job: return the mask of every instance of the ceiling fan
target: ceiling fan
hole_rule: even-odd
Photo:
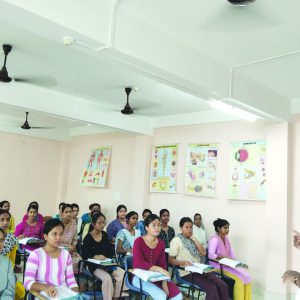
[[[130,107],[129,102],[129,96],[132,90],[132,88],[130,87],[125,87],[125,92],[127,96],[127,101],[124,107],[125,108],[121,110],[121,112],[122,114],[129,115],[134,113],[133,109]]]
[[[21,128],[25,130],[34,129],[52,129],[55,127],[36,127],[32,126],[32,128],[29,124],[28,119],[29,112],[26,112],[26,118],[24,124],[20,126]]]
[[[54,87],[57,83],[57,81],[53,78],[49,76],[43,76],[35,78],[13,78],[9,76],[6,66],[8,54],[12,51],[12,46],[8,44],[3,44],[4,62],[2,69],[0,71],[0,82],[8,83],[12,81],[13,80],[16,82],[29,83],[38,85],[46,87]]]

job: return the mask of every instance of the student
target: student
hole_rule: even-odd
[[[167,265],[165,253],[165,247],[163,241],[157,238],[161,228],[160,220],[158,216],[154,214],[150,214],[145,220],[146,235],[138,238],[135,240],[133,250],[133,267],[141,269],[159,272],[169,277],[171,276],[167,270]],[[149,281],[143,282],[142,289],[151,295],[155,295],[155,300],[163,300],[167,299],[174,300],[179,300],[183,299],[179,289],[173,282],[164,280],[164,281],[155,282],[153,283]],[[133,285],[140,288],[140,280],[134,275],[133,281]]]
[[[108,237],[109,241],[115,242],[115,240],[117,233],[121,230],[125,228],[127,228],[127,224],[126,219],[127,209],[125,205],[119,205],[116,210],[117,214],[117,218],[110,223],[107,228]]]
[[[73,290],[73,291],[78,292],[78,287],[75,280],[72,267],[72,260],[68,251],[64,249],[59,248],[59,244],[63,235],[64,225],[59,219],[55,218],[47,221],[44,227],[44,239],[47,241],[44,247],[34,250],[30,255],[27,262],[24,281],[24,285],[27,290],[33,290],[39,292],[44,291],[51,297],[56,297],[56,291],[55,287],[63,286]]]
[[[43,215],[41,215],[38,211],[37,218],[37,222],[38,222],[42,224],[44,223],[44,220]],[[37,206],[37,207],[39,211],[39,206],[38,202],[34,201],[33,201],[29,203],[29,206],[33,204],[33,205]],[[28,217],[28,216],[27,212],[24,216],[22,221],[27,221]]]
[[[175,233],[174,229],[170,226],[168,226],[168,225],[170,218],[170,214],[168,210],[166,209],[161,209],[160,211],[160,215],[161,229],[160,233],[158,237],[160,239],[164,242],[165,246],[165,248],[169,248],[171,240],[175,237]]]
[[[144,221],[148,215],[152,214],[152,211],[148,209],[144,209],[142,214],[143,220],[141,220],[137,223],[136,228],[136,229],[140,230],[141,234],[141,235],[145,235],[146,233],[144,226]]]
[[[37,221],[38,209],[37,205],[31,204],[27,209],[27,213],[28,217],[26,221],[22,221],[21,223],[17,225],[15,232],[15,236],[29,237],[43,239],[43,224]],[[26,245],[26,249],[31,250],[35,249],[36,248],[40,246],[38,245],[34,246],[32,245]]]
[[[15,229],[15,221],[13,216],[11,215],[10,219],[10,223],[8,228],[6,232],[13,233]],[[9,213],[10,209],[10,202],[6,200],[0,202],[0,208],[8,211]]]
[[[206,250],[204,246],[197,240],[193,234],[193,225],[192,221],[189,217],[185,217],[180,220],[179,225],[182,233],[173,238],[170,245],[169,258],[169,262],[170,264],[183,267],[192,265],[192,263],[201,263],[201,257],[206,255]],[[221,280],[214,275],[210,273],[201,274],[197,273],[193,273],[193,279],[191,275],[188,271],[179,270],[180,276],[185,280],[195,284],[200,286],[206,293],[205,300],[228,300],[228,289],[226,283]]]
[[[64,229],[63,234],[60,241],[60,246],[62,246],[66,248],[70,251],[72,259],[73,265],[73,269],[74,273],[78,273],[78,263],[81,259],[80,255],[76,252],[76,247],[78,238],[77,231],[77,226],[76,222],[73,218],[73,213],[72,206],[69,204],[64,204],[61,209],[61,220],[64,225]]]
[[[127,228],[119,231],[116,238],[116,253],[122,257],[123,257],[128,253],[132,253],[132,250],[135,239],[142,235],[141,234],[139,230],[134,228],[136,225],[138,220],[138,216],[137,212],[131,211],[126,215]],[[123,259],[120,260],[122,268],[124,265],[124,263]]]
[[[0,299],[7,300],[14,300],[15,296],[15,288],[16,282],[12,264],[8,257],[2,254],[0,254],[0,264],[1,268],[0,277]],[[5,233],[3,229],[1,227],[0,229],[0,252],[1,252],[4,246],[5,237]]]
[[[75,221],[76,221],[77,227],[77,234],[79,234],[81,230],[82,224],[82,219],[80,218],[78,218],[79,212],[79,205],[75,203],[71,204],[73,212],[73,216],[72,216]]]
[[[106,219],[104,215],[100,212],[95,212],[92,217],[92,223],[93,229],[88,233],[83,242],[82,251],[83,259],[94,258],[92,259],[103,260],[109,257],[110,247],[107,234],[104,230],[106,223]],[[97,265],[89,265],[89,270],[102,281],[102,287],[103,299],[106,300],[117,299],[120,294],[124,272],[122,269],[114,267],[114,269],[105,269],[97,267]],[[115,288],[114,286],[112,278],[115,280]],[[125,286],[124,289],[128,289]]]
[[[83,214],[81,218],[82,222],[82,224],[92,223],[91,222],[92,220],[91,215],[93,211],[97,211],[101,212],[101,208],[100,204],[96,203],[92,203],[94,204],[89,205],[89,208],[90,212],[88,213]]]
[[[236,259],[234,254],[229,240],[227,236],[229,232],[229,222],[224,219],[218,219],[213,222],[217,234],[211,237],[208,244],[208,255],[209,259],[215,259],[213,260],[224,258]],[[223,266],[224,274],[231,278],[235,280],[234,291],[234,300],[249,300],[252,298],[251,285],[251,279],[246,269],[241,267],[233,268],[227,266]],[[211,262],[210,264],[215,267],[219,267],[218,263]]]
[[[65,204],[66,203],[62,202],[59,204],[59,213],[58,214],[54,214],[53,217],[53,218],[57,218],[61,220],[62,208]]]
[[[198,213],[197,212],[194,216],[193,234],[193,235],[207,250],[207,238],[206,233],[204,229],[204,226],[202,220],[202,216]]]

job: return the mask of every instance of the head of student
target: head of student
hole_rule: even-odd
[[[37,207],[39,210],[39,205],[37,201],[33,201],[29,203],[29,206],[32,205],[38,206]]]
[[[142,213],[143,220],[145,220],[148,215],[152,214],[152,211],[149,209],[144,209]]]
[[[8,211],[10,210],[10,202],[6,200],[4,200],[0,202],[0,208]]]
[[[63,202],[62,201],[59,205],[59,211],[61,214],[62,211],[62,207],[66,204]]]
[[[79,213],[79,205],[75,203],[71,204],[73,212],[73,218],[76,219],[77,219],[77,217]]]
[[[73,215],[73,209],[71,204],[64,204],[61,209],[61,213],[62,219],[66,221],[70,221],[72,219]]]
[[[161,223],[165,224],[169,224],[168,223],[170,219],[170,214],[168,209],[161,209],[160,212],[160,217]]]
[[[134,211],[130,211],[130,212],[126,214],[126,220],[127,224],[133,227],[136,226],[136,225],[138,221],[138,213]]]
[[[213,222],[213,224],[215,228],[216,233],[218,233],[220,235],[227,235],[229,232],[229,228],[230,224],[227,220],[218,218],[218,219]]]
[[[198,226],[196,227],[201,227],[202,221],[202,217],[200,213],[195,213],[194,218],[194,225]]]
[[[92,214],[93,211],[97,211],[101,212],[101,208],[100,204],[96,203],[93,203],[89,205],[89,209]]]
[[[116,210],[117,215],[117,219],[119,219],[124,220],[126,217],[127,211],[127,207],[124,205],[122,204],[118,206]]]
[[[161,226],[160,219],[156,214],[151,214],[147,216],[144,222],[145,229],[148,235],[155,236],[156,238],[159,234],[161,230]]]
[[[38,206],[37,206],[34,204],[30,204],[27,209],[27,211],[28,219],[33,222],[34,220],[35,222],[38,214]]]
[[[0,228],[1,228],[5,231],[3,232],[7,232],[10,222],[11,215],[10,212],[4,209],[0,209]]]
[[[180,219],[179,225],[183,236],[185,236],[186,238],[190,238],[193,234],[193,223],[190,217],[184,217]]]
[[[92,227],[97,231],[103,231],[105,227],[106,223],[106,218],[101,212],[97,211],[92,214]]]
[[[48,220],[44,225],[43,231],[44,237],[48,246],[54,247],[58,247],[62,237],[64,229],[64,224],[59,219],[55,218]]]

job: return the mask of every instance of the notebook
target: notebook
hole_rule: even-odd
[[[38,238],[28,237],[27,237],[19,240],[18,239],[18,243],[24,245],[25,245],[29,242],[34,242],[34,241],[38,242],[42,242],[45,241]]]
[[[166,280],[170,280],[170,277],[168,277],[163,274],[159,272],[149,271],[141,269],[133,269],[132,272],[135,275],[140,278],[144,281],[149,281],[153,282]]]
[[[219,263],[233,268],[239,267],[243,267],[244,265],[244,264],[238,261],[231,259],[227,258],[223,258],[219,260]]]
[[[112,263],[112,259],[108,258],[103,260],[91,259],[89,258],[87,261],[92,263],[101,265],[110,264]]]
[[[41,295],[50,300],[75,300],[77,299],[79,294],[66,287],[62,286],[58,287],[56,287],[57,294],[55,297],[51,297],[44,291],[40,292]]]
[[[194,273],[198,273],[202,274],[205,273],[211,269],[212,269],[212,266],[204,264],[198,263],[194,263],[190,266],[186,266],[185,269],[186,270]]]

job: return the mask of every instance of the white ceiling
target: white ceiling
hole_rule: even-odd
[[[231,96],[238,106],[273,121],[288,121],[293,113],[297,113],[300,89],[297,83],[300,73],[300,39],[299,20],[300,2],[295,0],[259,0],[246,7],[234,7],[225,0],[206,1],[202,0],[191,0],[187,2],[176,0],[118,0],[90,0],[89,6],[69,0],[44,1],[42,6],[38,0],[0,0],[0,44],[7,43],[14,45],[8,59],[7,66],[10,76],[27,80],[32,83],[12,82],[8,84],[0,83],[0,130],[23,133],[16,125],[21,123],[27,110],[33,123],[56,127],[36,134],[33,130],[25,134],[57,139],[66,139],[75,134],[93,133],[87,123],[95,125],[95,132],[111,130],[122,130],[149,135],[155,127],[233,120],[237,118],[222,113],[213,111],[206,102],[211,99],[221,99],[230,97],[230,73],[233,73]],[[133,116],[124,116],[119,113],[126,101],[124,86],[137,87],[137,91],[131,93],[130,102],[135,111]],[[66,47],[62,42],[64,35],[76,38],[76,43]]]

